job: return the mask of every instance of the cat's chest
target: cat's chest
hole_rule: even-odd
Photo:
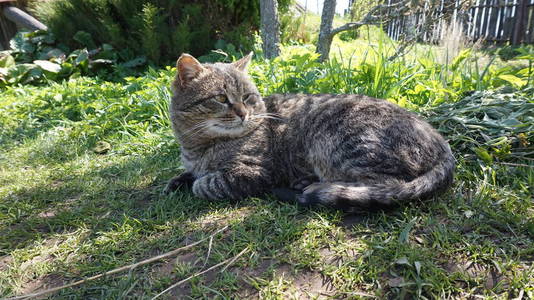
[[[212,160],[213,160],[211,151],[204,151],[201,153],[197,151],[191,151],[186,149],[182,149],[181,156],[182,163],[187,171],[193,173],[196,177],[200,177],[206,175],[209,171]]]
[[[190,150],[182,148],[181,157],[182,163],[185,168],[189,172],[193,173],[196,177],[201,177],[211,172],[217,171],[224,165],[230,163],[235,159],[228,149],[224,149],[222,150],[217,147],[210,148],[201,150],[203,151],[195,150]]]

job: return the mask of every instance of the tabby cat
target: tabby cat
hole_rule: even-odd
[[[272,192],[282,200],[292,200],[304,205],[318,204],[349,210],[387,206],[411,199],[428,198],[446,189],[452,182],[455,161],[448,144],[430,125],[413,114],[387,101],[359,95],[333,95],[277,94],[262,98],[246,71],[253,53],[233,63],[200,64],[194,57],[184,53],[177,61],[177,75],[172,85],[174,95],[170,107],[170,116],[174,133],[181,145],[181,159],[187,171],[169,181],[164,192],[171,192],[181,188],[191,188],[196,196],[212,200],[229,199],[240,199]]]

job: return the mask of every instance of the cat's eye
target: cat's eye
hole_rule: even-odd
[[[223,95],[218,95],[214,97],[215,100],[220,103],[227,103],[228,99],[227,96]]]
[[[255,95],[253,94],[248,94],[245,99],[244,102],[249,105],[255,105],[257,101]]]

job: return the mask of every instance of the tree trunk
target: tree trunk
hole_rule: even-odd
[[[279,23],[277,9],[277,0],[260,0],[260,5],[261,25],[260,30],[263,43],[262,48],[263,48],[264,56],[267,58],[273,58],[278,56],[280,51],[279,50],[280,37],[279,28]]]
[[[324,61],[328,59],[333,36],[332,31],[332,26],[335,13],[336,4],[336,0],[325,0],[323,4],[323,8],[322,12],[320,30],[316,52],[320,54],[319,60]]]
[[[339,33],[350,30],[355,30],[364,25],[375,25],[386,24],[390,21],[395,20],[406,15],[418,16],[425,20],[420,24],[416,24],[424,30],[416,34],[421,34],[428,31],[430,27],[445,16],[441,13],[436,13],[436,11],[442,12],[443,8],[443,1],[439,2],[422,0],[409,0],[387,1],[388,3],[379,4],[373,7],[358,21],[354,22],[352,21],[336,28],[332,28],[335,11],[336,0],[324,0],[324,4],[321,19],[321,26],[316,51],[320,55],[319,60],[324,61],[328,59],[331,45],[334,36]],[[397,49],[395,54],[388,59],[390,61],[406,53],[406,50],[413,46],[418,36],[413,36],[403,40]],[[454,1],[450,2],[454,5],[462,7],[469,4],[469,0],[460,0],[459,4]],[[523,6],[530,0],[520,0]],[[521,22],[517,21],[518,25]],[[515,39],[520,41],[520,38]]]

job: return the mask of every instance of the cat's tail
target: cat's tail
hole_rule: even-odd
[[[302,194],[297,197],[297,201],[301,204],[306,205],[322,204],[322,205],[344,209],[348,209],[352,207],[363,207],[367,208],[386,207],[413,199],[423,199],[431,197],[443,191],[452,184],[455,165],[455,160],[449,148],[444,154],[444,158],[431,169],[427,172],[409,182],[403,182],[395,180],[384,182],[386,183],[364,185],[352,182],[324,182],[312,184],[306,188]]]

